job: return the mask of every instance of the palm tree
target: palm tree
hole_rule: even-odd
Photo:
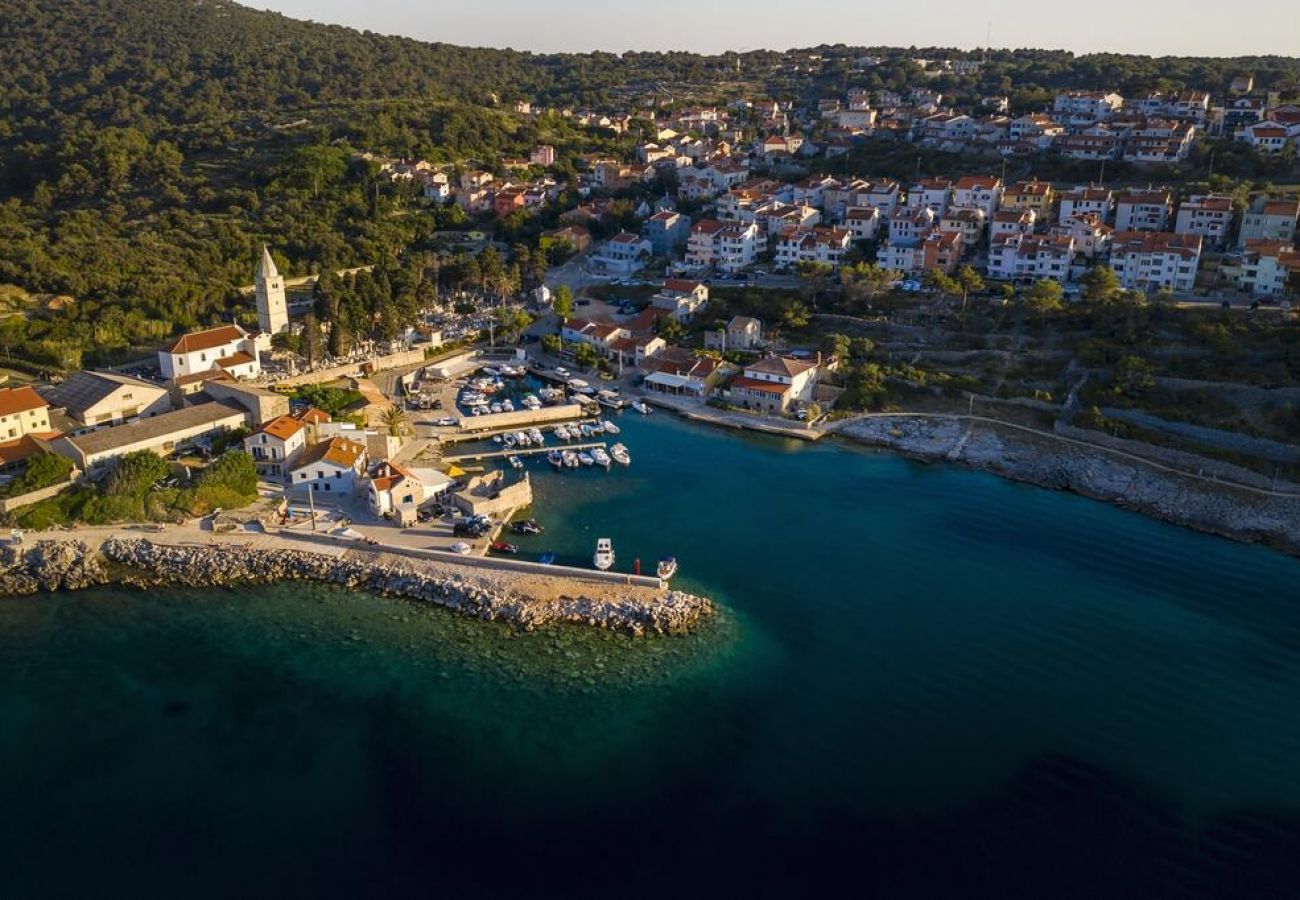
[[[382,419],[389,436],[400,437],[406,433],[408,421],[407,412],[399,405],[394,404],[384,411]]]

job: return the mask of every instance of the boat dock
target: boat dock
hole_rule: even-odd
[[[442,457],[445,462],[456,463],[469,460],[479,460],[541,454],[557,450],[562,451],[568,450],[576,452],[597,448],[606,449],[608,444],[602,441],[576,444],[562,444],[550,446],[496,450],[491,450],[453,455]]]

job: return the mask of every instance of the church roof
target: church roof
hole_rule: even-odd
[[[263,252],[257,275],[259,280],[265,280],[278,277],[279,273],[266,245],[263,245]]]

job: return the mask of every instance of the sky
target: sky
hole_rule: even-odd
[[[1084,52],[1107,51],[1163,55],[1300,55],[1300,19],[1295,0],[1091,0],[1079,3],[1052,2],[1036,5],[1020,0],[986,0],[980,3],[931,3],[914,0],[657,0],[646,4],[575,0],[365,0],[241,0],[248,5],[278,11],[293,17],[458,44],[550,52],[565,51],[685,50],[706,53],[763,48],[781,50],[833,42],[855,45],[1053,48]]]

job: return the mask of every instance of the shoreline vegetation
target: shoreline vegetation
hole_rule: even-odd
[[[711,600],[683,592],[582,580],[578,578],[494,570],[428,560],[416,560],[366,548],[342,546],[306,551],[260,536],[204,535],[205,540],[169,543],[166,534],[148,539],[104,534],[101,540],[79,531],[65,536],[0,547],[0,597],[49,591],[74,590],[112,584],[147,590],[162,587],[230,587],[291,581],[311,581],[432,603],[475,618],[509,623],[528,630],[564,623],[620,631],[634,636],[687,634],[715,610]]]

